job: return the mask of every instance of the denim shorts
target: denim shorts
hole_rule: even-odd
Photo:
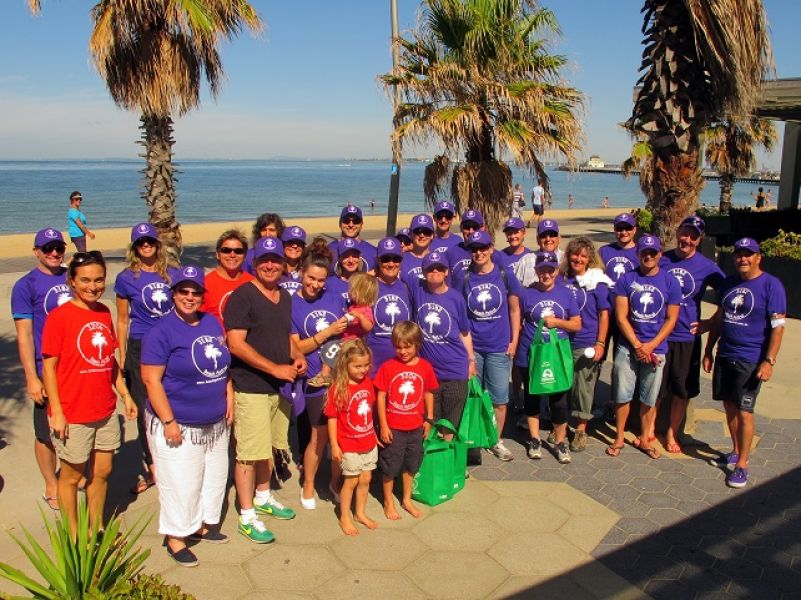
[[[637,361],[634,350],[621,343],[615,348],[614,363],[614,374],[616,389],[615,403],[624,404],[632,401],[636,385],[639,383],[639,402],[652,408],[656,403],[661,385],[665,356],[658,353],[659,365],[654,365]]]
[[[509,389],[512,359],[506,352],[487,353],[475,352],[476,368],[478,376],[483,388],[488,391],[495,406],[507,405],[509,401]]]

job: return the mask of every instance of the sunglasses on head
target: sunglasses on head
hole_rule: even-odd
[[[400,263],[402,259],[400,256],[389,255],[387,256],[383,256],[379,258],[379,262],[383,264],[390,263]]]
[[[246,252],[244,248],[240,247],[234,247],[222,246],[217,249],[217,253],[225,254],[229,254],[242,255]]]
[[[202,297],[203,291],[190,288],[180,288],[176,289],[176,293],[181,296]]]
[[[341,223],[346,224],[361,224],[363,220],[357,217],[347,217],[343,219],[342,218]]]
[[[104,263],[104,258],[101,252],[94,250],[96,251],[83,252],[79,252],[74,254],[72,258],[71,264],[78,265],[86,263]]]
[[[63,254],[66,249],[66,244],[59,242],[51,242],[46,244],[40,248],[41,252],[45,254],[50,254],[54,251],[59,254]]]
[[[140,247],[146,245],[151,246],[156,246],[159,241],[155,238],[151,237],[143,237],[138,239],[134,244],[135,246]]]

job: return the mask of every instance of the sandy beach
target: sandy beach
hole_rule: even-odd
[[[570,236],[593,233],[599,230],[611,233],[611,222],[615,215],[631,210],[627,208],[599,209],[567,209],[547,211],[547,217],[555,219],[561,223],[563,233]],[[186,224],[181,226],[184,244],[188,246],[202,244],[213,244],[220,233],[231,228],[240,228],[249,239],[253,221],[234,221],[230,222],[212,222],[193,224]],[[121,249],[127,246],[130,240],[130,228],[95,229],[96,238],[88,243],[89,249],[105,251]],[[29,256],[32,245],[33,233],[0,235],[0,259],[18,258]],[[316,235],[325,234],[339,236],[338,217],[306,217],[287,219],[287,225],[301,225],[306,231],[310,239]],[[386,225],[386,215],[369,215],[364,218],[365,238],[372,240],[381,239]],[[398,214],[399,227],[407,226],[413,214]],[[496,231],[496,244],[500,245],[505,243],[502,233]],[[582,221],[593,227],[583,231]],[[533,230],[529,235],[529,246],[534,238]],[[74,246],[68,243],[68,254],[74,250]],[[598,226],[608,220],[608,227]],[[456,222],[452,230],[459,231]]]

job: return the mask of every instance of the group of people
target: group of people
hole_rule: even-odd
[[[786,310],[782,283],[760,269],[760,245],[746,237],[735,244],[736,275],[726,279],[718,267],[698,252],[705,226],[699,217],[687,217],[676,231],[676,249],[663,253],[660,239],[647,233],[638,237],[634,217],[626,212],[613,219],[616,241],[597,250],[589,237],[572,238],[563,252],[558,222],[546,217],[536,225],[536,249],[525,246],[526,223],[518,216],[503,223],[507,246],[498,250],[479,210],[467,209],[459,218],[460,235],[450,230],[457,213],[446,200],[412,219],[409,227],[373,245],[362,239],[362,209],[350,204],[341,210],[339,240],[308,239],[305,230],[270,212],[258,217],[249,240],[237,230],[224,231],[215,243],[216,267],[207,273],[198,265],[169,265],[156,229],[147,222],[133,226],[126,267],[115,279],[117,326],[100,298],[105,290],[106,264],[101,252],[77,252],[64,268],[66,245],[60,231],[47,227],[34,235],[35,268],[16,283],[11,297],[21,360],[34,411],[37,462],[46,483],[44,499],[76,525],[77,491],[85,485],[91,523],[101,528],[108,477],[121,438],[115,398],[122,397],[127,417],[137,419],[142,466],[131,491],[140,494],[155,484],[161,497],[159,528],[170,556],[185,567],[198,563],[186,541],[227,542],[219,526],[229,470],[229,445],[233,445],[239,533],[255,543],[275,540],[258,515],[290,520],[297,515],[270,490],[275,462],[289,451],[290,428],[295,426],[302,462],[299,504],[305,511],[317,508],[317,475],[330,445],[331,467],[330,493],[339,505],[342,532],[357,535],[355,520],[371,530],[379,525],[364,512],[372,470],[381,470],[384,513],[387,519],[400,519],[393,496],[394,480],[401,477],[401,507],[416,518],[421,513],[412,501],[413,479],[421,464],[424,438],[438,418],[460,427],[469,378],[476,375],[492,399],[498,432],[503,433],[511,396],[522,400],[528,458],[541,459],[545,443],[561,464],[586,448],[600,366],[613,344],[613,391],[617,436],[606,452],[614,458],[623,449],[625,426],[636,389],[640,403],[640,433],[633,445],[655,460],[654,417],[660,401],[671,400],[666,450],[679,453],[686,403],[698,393],[699,368],[714,372],[714,398],[723,401],[734,447],[715,463],[731,470],[726,482],[735,488],[746,485],[756,397],[777,359]],[[529,393],[529,350],[542,321],[545,338],[569,339],[574,365],[573,386],[566,392],[542,396]],[[719,291],[719,309],[710,320],[701,320],[700,302],[707,287]],[[513,459],[503,438],[488,451],[502,461]],[[539,436],[542,410],[554,426],[547,442]],[[709,340],[702,359],[700,334],[709,331]]]

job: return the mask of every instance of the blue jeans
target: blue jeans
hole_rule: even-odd
[[[620,344],[616,348],[614,358],[614,371],[616,391],[615,403],[624,404],[632,401],[636,384],[639,382],[639,399],[641,403],[650,407],[655,406],[661,384],[664,364],[664,354],[658,354],[659,362],[657,366],[638,361],[634,351],[624,344]]]
[[[489,392],[494,406],[508,405],[509,401],[509,389],[512,359],[506,352],[488,353],[474,352],[478,377],[481,382],[483,388]]]

